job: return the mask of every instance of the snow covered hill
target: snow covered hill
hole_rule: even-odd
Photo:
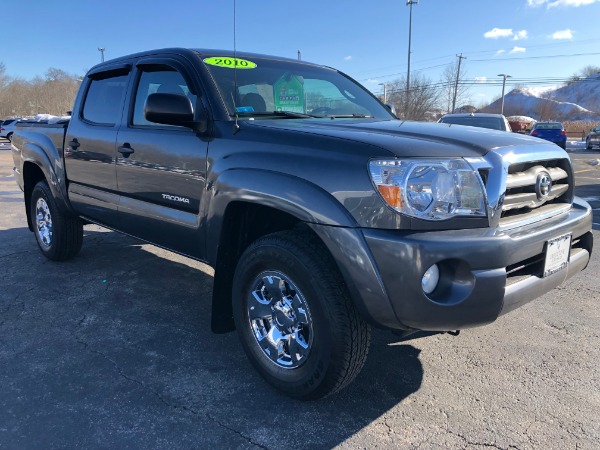
[[[600,120],[600,73],[591,77],[583,79],[555,89],[517,88],[505,95],[505,101],[504,112],[506,116],[515,115],[523,115],[532,117],[538,120],[547,120],[572,121],[576,120],[595,121]],[[499,112],[501,98],[481,111]]]

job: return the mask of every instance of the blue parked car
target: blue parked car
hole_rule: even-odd
[[[530,135],[538,137],[549,141],[554,143],[558,145],[564,149],[566,148],[567,133],[562,123],[558,122],[537,122],[532,129]]]

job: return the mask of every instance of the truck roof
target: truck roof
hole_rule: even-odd
[[[212,56],[216,55],[228,57],[232,57],[245,58],[264,58],[274,60],[286,61],[323,67],[330,68],[330,67],[305,61],[300,61],[296,59],[271,55],[248,52],[218,49],[191,48],[175,47],[167,48],[152,50],[126,55],[111,59],[96,65],[90,69],[90,72],[95,69],[118,62],[141,57],[165,54],[178,54],[192,58],[199,56]]]

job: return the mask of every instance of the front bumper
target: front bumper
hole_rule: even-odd
[[[371,323],[391,329],[412,329],[436,331],[447,331],[483,325],[492,322],[500,316],[546,293],[586,267],[592,251],[593,240],[591,232],[592,218],[590,205],[577,197],[569,212],[556,217],[511,230],[487,229],[417,232],[369,229],[361,229],[363,241],[367,248],[356,250],[354,259],[340,258],[339,249],[332,252],[358,306]],[[542,277],[545,245],[548,240],[567,233],[573,234],[569,263],[566,268],[546,277]],[[438,264],[441,273],[438,288],[428,296],[422,291],[421,282],[424,273],[432,264]],[[353,245],[361,245],[358,239]],[[330,230],[329,237],[336,233]],[[384,299],[376,298],[382,294]],[[337,239],[339,245],[343,240]]]

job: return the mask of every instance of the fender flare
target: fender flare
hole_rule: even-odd
[[[226,211],[229,205],[234,202],[242,202],[270,207],[279,210],[296,218],[301,222],[342,227],[356,227],[357,223],[341,203],[329,193],[320,187],[302,178],[278,172],[261,169],[230,169],[221,173],[215,182],[209,182],[207,188],[209,200],[205,210],[206,224],[207,260],[215,265]]]
[[[29,200],[28,195],[34,187],[25,185],[27,179],[26,174],[26,164],[32,164],[36,166],[40,169],[48,183],[50,189],[59,209],[65,213],[74,214],[66,192],[66,176],[63,161],[57,150],[53,146],[43,145],[37,142],[28,142],[21,147],[21,163],[24,188],[26,199],[26,205]],[[26,208],[28,223],[31,227],[30,208]]]

